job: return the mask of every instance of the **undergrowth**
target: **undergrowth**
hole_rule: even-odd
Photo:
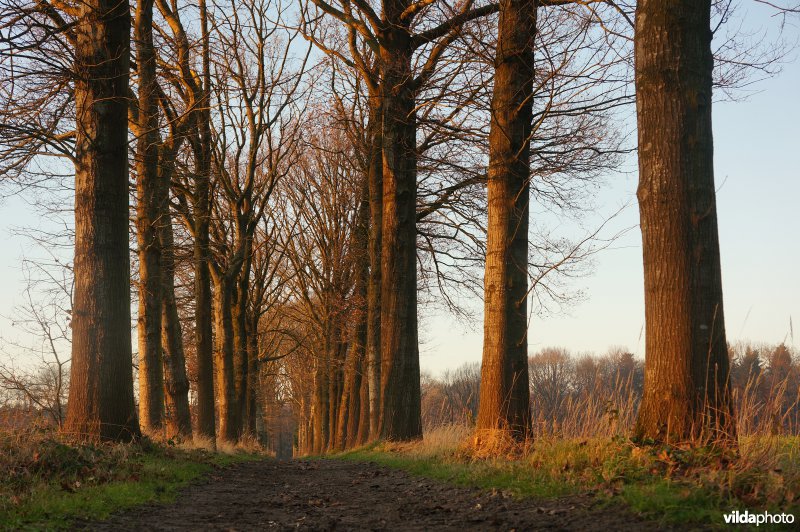
[[[261,457],[248,452],[215,453],[185,445],[176,445],[171,442],[157,444],[147,440],[134,444],[73,442],[51,430],[33,430],[0,434],[0,529],[45,528],[49,529],[67,527],[77,519],[103,519],[115,511],[149,502],[167,502],[173,500],[180,488],[211,470],[237,462]]]

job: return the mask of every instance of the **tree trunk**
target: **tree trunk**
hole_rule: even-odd
[[[651,0],[641,0],[637,5],[635,37],[635,60],[640,180],[637,194],[640,206],[645,286],[646,349],[645,389],[635,431],[640,438],[677,442],[689,440],[736,440],[729,381],[729,364],[724,323],[720,260],[713,167],[712,100],[711,2],[683,0],[667,3]]]
[[[234,359],[234,325],[232,317],[233,291],[231,284],[227,279],[220,278],[215,280],[215,294],[216,338],[217,342],[214,365],[217,389],[219,429],[219,439],[228,442],[236,442],[240,433],[237,421],[238,411],[238,405],[236,399]]]
[[[195,283],[194,289],[195,301],[195,332],[197,367],[197,432],[202,437],[209,438],[213,443],[215,436],[215,417],[212,318],[212,303],[211,280],[209,263],[210,251],[209,227],[210,221],[210,178],[211,156],[210,101],[210,59],[206,4],[205,0],[199,0],[202,37],[203,99],[201,107],[198,111],[199,135],[199,151],[196,155],[197,161],[197,173],[195,183],[194,235],[193,252]]]
[[[352,414],[350,407],[350,396],[354,393],[355,377],[355,345],[351,344],[347,351],[344,372],[342,395],[335,399],[339,401],[337,428],[332,448],[337,451],[345,448],[347,444],[347,431],[348,421]]]
[[[139,84],[138,104],[139,110],[138,134],[136,156],[136,218],[139,266],[138,344],[139,362],[139,411],[142,431],[152,434],[161,434],[164,406],[164,388],[161,352],[161,281],[160,262],[161,250],[158,233],[159,215],[159,181],[158,163],[159,147],[158,114],[156,84],[156,59],[153,44],[153,0],[139,0],[136,10],[135,31]]]
[[[362,362],[362,367],[359,369],[362,373],[359,400],[360,407],[357,433],[354,445],[357,446],[365,444],[369,440],[370,428],[370,421],[371,417],[369,405],[370,393],[370,387],[367,360],[365,356]]]
[[[114,440],[129,440],[140,435],[133,395],[132,358],[130,327],[130,263],[128,245],[128,194],[127,125],[130,39],[130,15],[128,1],[88,0],[81,4],[76,28],[75,69],[76,133],[74,303],[72,314],[72,360],[66,431],[81,437]]]
[[[369,277],[367,291],[367,380],[368,403],[362,403],[369,417],[369,437],[375,438],[379,436],[381,366],[381,265],[383,197],[382,158],[382,112],[379,97],[370,97],[369,136],[369,159],[368,178],[370,219],[369,224]]]
[[[343,447],[350,447],[355,445],[358,439],[361,409],[366,407],[361,401],[361,382],[366,360],[368,317],[367,300],[368,292],[370,256],[369,249],[370,200],[369,173],[363,183],[354,238],[355,279],[353,297],[357,305],[355,313],[351,342],[345,369],[343,398],[341,410],[346,411],[346,416],[340,420],[340,431],[345,435],[341,442]]]
[[[259,366],[258,358],[259,348],[258,328],[259,324],[259,319],[254,311],[248,321],[248,349],[247,354],[248,370],[247,377],[248,381],[247,388],[247,403],[245,421],[243,425],[246,432],[252,435],[256,435],[256,428],[257,418],[259,414],[258,403],[259,396],[263,396],[258,393],[259,374],[258,370]]]
[[[487,252],[486,256],[484,338],[477,437],[479,445],[493,445],[498,436],[503,440],[509,437],[519,440],[528,436],[530,425],[527,349],[528,234],[529,216],[530,142],[532,122],[532,100],[534,69],[533,59],[537,4],[535,0],[501,0],[489,143]]]
[[[314,377],[314,386],[312,418],[313,428],[313,440],[311,449],[314,454],[321,454],[327,449],[328,441],[328,403],[329,399],[328,394],[328,359],[327,361],[328,350],[324,349],[324,356],[318,357]]]
[[[166,416],[166,437],[172,438],[177,436],[184,439],[190,439],[192,435],[191,416],[188,397],[189,389],[180,320],[174,290],[175,281],[174,244],[172,220],[168,204],[172,159],[169,160],[170,170],[162,168],[160,182],[161,195],[159,199],[162,213],[159,225],[159,233],[161,249],[162,299],[162,342],[164,369]]]
[[[381,300],[381,395],[380,436],[389,440],[410,440],[422,437],[417,312],[416,230],[416,122],[411,64],[412,52],[409,32],[400,15],[407,6],[407,1],[385,1],[384,14],[389,23],[381,50],[381,63],[383,67],[383,190]]]
[[[236,297],[232,311],[232,316],[234,320],[234,361],[236,402],[238,409],[236,422],[240,436],[246,426],[245,421],[247,415],[248,395],[248,374],[249,370],[248,357],[247,303],[247,295],[249,290],[251,261],[250,251],[251,247],[249,238],[243,235],[243,238],[247,238],[244,255],[244,263],[237,278],[237,287],[235,293]]]
[[[338,324],[333,324],[328,344],[330,347],[329,362],[329,377],[328,384],[329,388],[327,405],[329,413],[327,418],[329,424],[328,431],[329,439],[325,450],[331,450],[335,448],[335,437],[337,433],[340,400],[342,387],[342,367],[344,358],[341,353],[341,349],[342,345],[339,340]]]

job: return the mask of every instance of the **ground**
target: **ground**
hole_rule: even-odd
[[[585,495],[546,500],[516,499],[509,494],[454,486],[438,481],[412,476],[405,472],[381,467],[375,464],[336,460],[300,460],[280,461],[269,460],[241,463],[217,471],[203,480],[187,487],[172,504],[143,506],[116,514],[106,521],[76,523],[77,528],[102,531],[137,530],[501,530],[638,530],[663,529],[656,523],[645,521],[623,508],[600,503]]]

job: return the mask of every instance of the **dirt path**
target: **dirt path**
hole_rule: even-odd
[[[327,460],[314,461],[270,461],[243,463],[217,472],[206,480],[185,489],[176,503],[166,506],[150,505],[122,513],[105,522],[84,524],[88,530],[451,530],[633,530],[657,529],[655,524],[646,522],[619,508],[601,507],[585,496],[543,501],[518,501],[502,494],[457,487],[369,464]]]

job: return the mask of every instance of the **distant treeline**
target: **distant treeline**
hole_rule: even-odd
[[[644,377],[644,361],[623,348],[613,347],[606,354],[575,353],[563,348],[547,347],[528,358],[531,412],[536,433],[572,437],[587,437],[591,435],[621,435],[630,432],[642,396]],[[775,345],[746,343],[736,343],[728,347],[731,360],[731,381],[740,434],[745,435],[759,433],[798,434],[800,427],[800,353],[784,343]],[[475,361],[445,372],[437,377],[427,373],[422,375],[422,406],[423,424],[426,429],[452,424],[472,426],[477,415],[480,381],[480,364]]]

